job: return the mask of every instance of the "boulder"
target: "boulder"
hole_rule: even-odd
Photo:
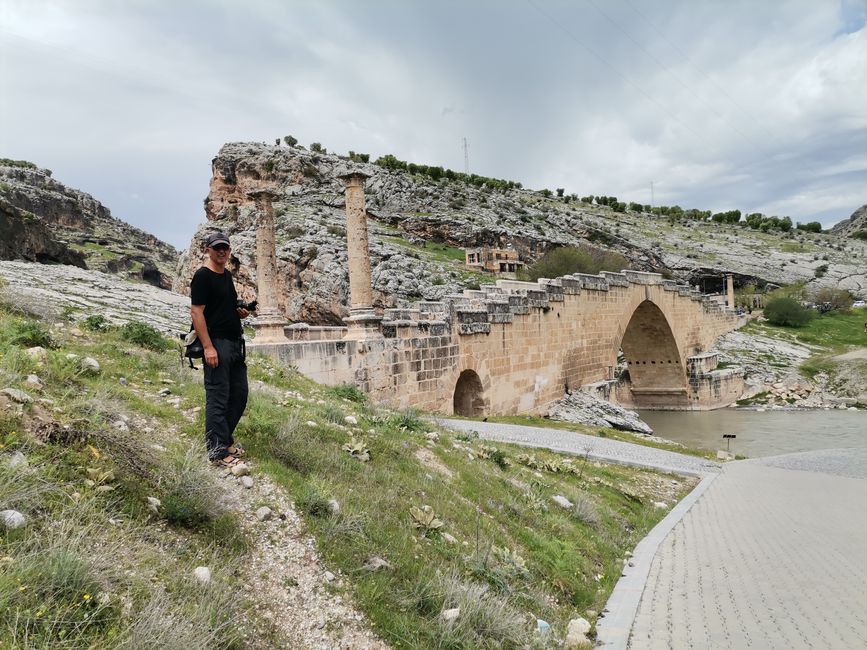
[[[593,641],[586,636],[592,629],[591,625],[585,618],[577,617],[570,621],[567,627],[566,636],[563,643],[564,650],[588,650],[594,647]]]
[[[636,413],[581,391],[577,391],[572,394],[568,394],[549,410],[549,416],[553,419],[588,425],[636,432],[649,435],[653,433],[652,428],[640,419]]]
[[[21,512],[9,509],[7,510],[0,511],[0,525],[1,523],[6,530],[13,530],[21,527],[26,524],[26,518]]]

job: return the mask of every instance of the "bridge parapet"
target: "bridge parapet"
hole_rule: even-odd
[[[618,273],[614,272],[603,271],[599,274],[606,279],[610,286],[628,287],[630,283],[630,280],[625,272]]]
[[[445,303],[440,301],[419,301],[417,305],[420,320],[445,320],[448,316],[449,309]]]
[[[662,275],[658,273],[646,272],[631,270],[624,270],[623,273],[625,274],[629,281],[635,284],[648,285],[659,285],[663,283],[663,279]]]
[[[589,274],[575,273],[568,277],[576,279],[581,283],[581,287],[584,289],[600,291],[608,291],[610,286],[607,279],[602,276]]]
[[[547,294],[547,298],[549,302],[562,302],[564,299],[564,290],[560,279],[540,279],[539,284]]]

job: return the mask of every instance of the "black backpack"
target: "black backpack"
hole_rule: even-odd
[[[186,334],[178,334],[182,342],[181,347],[181,362],[183,365],[183,359],[187,358],[189,365],[191,369],[198,369],[193,363],[193,359],[203,359],[204,355],[204,348],[193,327],[191,327],[190,332]]]

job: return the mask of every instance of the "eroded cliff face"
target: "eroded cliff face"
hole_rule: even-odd
[[[180,255],[174,290],[187,293],[191,276],[203,261],[203,242],[208,233],[223,229],[232,239],[234,258],[230,264],[245,298],[255,295],[255,205],[245,193],[265,186],[279,193],[274,205],[281,310],[290,321],[339,325],[348,314],[348,261],[345,236],[344,183],[338,176],[351,166],[371,176],[365,185],[370,234],[370,249],[375,306],[392,306],[399,300],[432,300],[494,278],[468,274],[443,257],[446,246],[454,256],[455,248],[485,245],[515,247],[525,259],[533,260],[552,246],[588,241],[588,231],[576,226],[565,232],[562,224],[552,223],[539,230],[537,224],[528,224],[519,191],[511,191],[498,200],[486,201],[486,192],[460,183],[442,184],[370,164],[354,163],[335,155],[315,153],[300,147],[280,147],[255,143],[231,143],[223,146],[212,164],[213,173],[205,206],[206,222],[199,227],[188,250]],[[660,261],[652,254],[622,242],[636,268],[659,269]],[[429,253],[431,243],[441,245],[441,251]]]
[[[725,273],[734,273],[736,286],[751,283],[787,284],[803,280],[809,286],[838,286],[867,296],[867,243],[826,233],[765,233],[734,225],[668,219],[629,211],[620,214],[605,206],[592,205],[524,189],[494,189],[457,180],[432,180],[429,176],[385,169],[375,164],[351,162],[345,157],[262,143],[230,143],[223,146],[212,162],[213,173],[205,206],[206,220],[193,236],[189,249],[181,254],[174,290],[188,292],[189,280],[202,261],[202,244],[207,233],[222,229],[232,237],[234,256],[232,263],[242,295],[249,298],[256,293],[255,228],[256,210],[247,192],[264,186],[276,192],[274,213],[281,310],[289,320],[321,324],[339,324],[347,314],[348,283],[343,181],[338,177],[350,167],[370,175],[365,184],[374,297],[378,306],[391,306],[400,300],[435,300],[479,283],[493,283],[495,277],[470,271],[454,260],[463,248],[483,246],[513,247],[528,264],[554,246],[593,246],[623,253],[633,269],[660,272],[714,291]]]
[[[855,210],[849,218],[838,223],[832,228],[832,232],[841,236],[850,237],[856,236],[863,239],[867,231],[867,204]]]
[[[177,250],[153,236],[111,216],[110,211],[90,195],[66,186],[51,177],[51,172],[22,161],[0,161],[0,227],[13,238],[0,245],[0,259],[13,259],[70,264],[141,280],[166,289],[170,289],[177,258]]]

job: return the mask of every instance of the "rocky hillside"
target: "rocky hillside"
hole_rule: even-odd
[[[234,268],[248,295],[255,293],[255,208],[245,192],[265,185],[281,194],[274,204],[283,312],[292,320],[338,324],[347,313],[348,278],[344,225],[343,183],[337,176],[351,167],[370,175],[365,187],[371,227],[371,250],[374,288],[378,305],[390,305],[399,299],[435,299],[473,284],[494,282],[493,277],[468,271],[463,265],[462,248],[487,245],[512,246],[529,263],[552,247],[564,245],[593,246],[615,250],[626,256],[634,269],[661,271],[711,291],[720,289],[721,274],[733,271],[738,285],[794,282],[845,287],[858,295],[867,294],[867,242],[842,238],[835,234],[802,232],[774,233],[707,221],[676,220],[632,211],[617,212],[608,207],[515,187],[492,188],[449,179],[386,169],[376,164],[354,162],[345,157],[304,149],[253,143],[227,143],[213,161],[213,175],[205,207],[207,220],[194,235],[190,249],[181,254],[175,289],[184,292],[201,259],[201,243],[206,233],[222,228],[234,238]]]
[[[836,224],[831,230],[832,233],[846,237],[855,237],[863,240],[867,235],[867,203],[859,208],[847,219]]]
[[[172,246],[111,216],[110,211],[90,195],[65,186],[51,177],[51,172],[28,162],[0,158],[0,259],[19,259],[49,263],[69,264],[141,280],[166,289],[171,287],[177,252]]]

